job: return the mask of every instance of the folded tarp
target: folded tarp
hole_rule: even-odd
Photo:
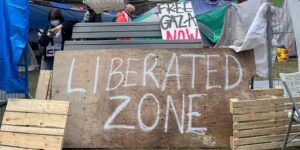
[[[27,0],[0,0],[0,42],[1,40],[0,49],[1,49],[0,56],[0,88],[8,93],[26,93],[28,90],[28,85],[26,79],[22,77],[18,74],[18,66],[20,59],[28,41],[28,37],[29,11],[29,4]]]

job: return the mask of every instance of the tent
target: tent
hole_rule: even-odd
[[[30,25],[30,29],[42,29],[46,28],[49,24],[48,19],[48,13],[51,9],[56,8],[57,8],[61,9],[63,14],[66,21],[76,21],[81,22],[84,18],[85,11],[83,11],[79,8],[68,5],[66,5],[58,3],[50,2],[30,1],[30,19],[29,23]],[[114,19],[116,15],[115,13],[105,12],[103,12],[102,14],[101,12],[102,22],[112,22]]]

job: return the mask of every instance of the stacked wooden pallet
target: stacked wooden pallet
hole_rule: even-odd
[[[233,150],[250,150],[267,149],[271,149],[280,148],[287,130],[288,120],[288,112],[292,107],[290,102],[288,98],[278,97],[271,97],[269,98],[258,99],[252,100],[245,100],[231,99],[230,104],[230,111],[233,115],[233,137],[231,137],[231,146]],[[291,136],[295,134],[300,132],[300,125],[292,126]],[[295,146],[300,145],[300,141],[295,141],[291,142],[288,146]],[[300,97],[298,97],[296,102],[300,102]]]
[[[69,107],[69,101],[58,101],[50,100],[52,101],[40,100],[18,100],[10,99],[6,108],[0,132],[0,149],[10,149],[8,150],[17,149],[46,149],[57,150],[62,149],[63,139],[68,113]]]

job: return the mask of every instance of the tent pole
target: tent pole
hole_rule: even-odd
[[[273,88],[273,79],[272,68],[273,70],[272,61],[272,16],[271,7],[270,3],[268,3],[267,10],[267,34],[268,50],[268,72],[269,84],[269,88]]]

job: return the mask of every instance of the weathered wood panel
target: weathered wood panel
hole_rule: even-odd
[[[74,148],[145,147],[179,147],[212,148],[229,147],[229,138],[232,134],[232,117],[229,110],[229,98],[250,97],[249,82],[254,72],[254,62],[253,51],[246,51],[238,54],[229,49],[158,49],[128,50],[119,50],[73,51],[58,52],[55,57],[52,87],[52,99],[69,100],[71,104],[65,139],[65,147]]]

